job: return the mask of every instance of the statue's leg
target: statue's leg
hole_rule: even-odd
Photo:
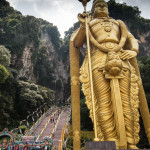
[[[130,72],[131,71],[127,70],[125,72],[125,77],[119,81],[120,85],[120,90],[121,94],[122,104],[124,114],[125,122],[126,134],[127,138],[128,148],[130,148],[135,149],[136,147],[135,146],[137,143],[135,139],[137,137],[134,137],[134,121],[135,123],[134,116],[135,114],[133,113],[130,101]]]
[[[95,96],[97,100],[96,105],[96,112],[97,122],[101,129],[102,134],[103,134],[105,142],[106,141],[117,141],[117,137],[115,128],[114,119],[113,111],[112,107],[111,98],[110,81],[106,79],[105,79],[104,75],[102,71],[98,71],[98,69],[95,69],[93,72],[93,80],[94,90]]]

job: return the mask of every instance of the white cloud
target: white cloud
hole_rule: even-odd
[[[65,0],[56,0],[51,2],[47,2],[47,0],[44,0],[40,6],[41,1],[32,3],[34,11],[39,16],[44,19],[47,20],[57,26],[62,36],[64,36],[64,31],[67,31],[77,20],[77,15],[78,13],[83,11],[82,5],[76,0],[71,1]],[[82,11],[78,10],[79,7],[80,9],[81,7]]]
[[[124,0],[119,0],[119,4],[120,2],[122,5],[123,1]]]
[[[11,6],[13,6],[15,9],[19,0],[7,0],[10,2]]]

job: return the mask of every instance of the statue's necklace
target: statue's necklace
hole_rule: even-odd
[[[107,26],[108,27],[104,27],[104,30],[107,32],[109,32],[113,29],[111,27]]]
[[[104,28],[105,31],[107,32],[111,32],[113,25],[114,24],[107,19],[104,19],[103,23],[102,21],[101,24]]]

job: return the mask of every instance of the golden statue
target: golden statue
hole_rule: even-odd
[[[126,26],[122,20],[115,20],[109,16],[107,3],[103,0],[94,0],[91,12],[91,16],[88,16],[87,13],[79,14],[78,18],[81,23],[80,28],[75,31],[71,36],[70,45],[71,81],[72,107],[72,112],[73,118],[77,118],[73,122],[80,120],[78,104],[79,104],[79,62],[79,54],[78,50],[83,44],[87,37],[87,49],[91,50],[86,51],[86,55],[83,63],[80,69],[80,81],[82,84],[82,90],[86,98],[86,102],[87,106],[90,111],[90,116],[94,125],[95,137],[95,141],[115,141],[118,149],[139,149],[135,146],[139,141],[139,132],[140,128],[139,123],[139,114],[138,110],[140,102],[140,108],[149,141],[150,141],[150,116],[144,93],[139,71],[137,66],[136,57],[138,53],[138,43],[132,34],[128,31]],[[80,133],[80,125],[77,123],[73,123],[74,137],[75,142],[79,143],[75,137],[79,137]]]

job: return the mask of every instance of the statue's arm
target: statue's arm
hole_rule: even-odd
[[[86,13],[81,13],[83,14],[78,14],[78,19],[80,22],[80,27],[78,31],[74,40],[74,45],[76,48],[80,48],[83,44],[85,42],[86,34],[85,21],[85,17],[87,17],[88,22],[90,19],[89,17],[88,19],[88,14]]]
[[[120,56],[121,59],[124,60],[128,60],[132,58],[136,57],[139,52],[138,50],[139,46],[137,41],[134,37],[129,31],[128,33],[126,42],[125,46],[126,45],[124,50],[123,50],[121,55]]]
[[[139,45],[137,41],[134,37],[129,31],[128,34],[127,39],[127,43],[128,45],[130,50],[135,51],[138,55],[139,51],[138,48],[139,50]]]
[[[80,48],[83,44],[85,41],[86,35],[85,31],[86,33],[85,28],[85,26],[81,23],[80,27],[76,35],[74,42],[74,44],[76,48]]]

